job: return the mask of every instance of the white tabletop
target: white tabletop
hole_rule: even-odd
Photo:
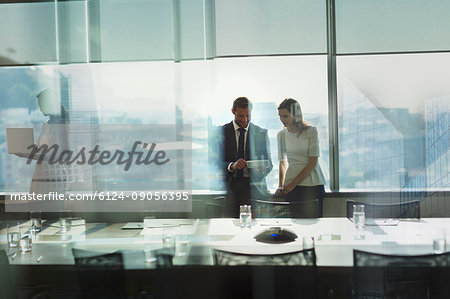
[[[351,267],[353,263],[353,249],[392,254],[429,254],[433,252],[433,239],[450,233],[450,218],[425,218],[418,220],[401,220],[396,223],[376,226],[366,226],[363,238],[355,237],[356,231],[352,222],[346,218],[292,219],[255,219],[251,228],[241,229],[238,219],[222,218],[193,220],[188,223],[172,220],[164,221],[164,226],[174,223],[170,228],[177,239],[177,247],[181,242],[191,248],[204,248],[204,250],[188,252],[185,256],[175,256],[175,264],[197,263],[212,264],[210,248],[219,249],[250,254],[273,254],[297,251],[303,249],[303,237],[314,237],[318,266],[338,266]],[[112,252],[116,250],[124,250],[128,252],[154,250],[162,247],[161,234],[168,227],[148,226],[142,229],[120,229],[125,223],[108,225],[87,223],[64,234],[53,227],[48,227],[41,232],[30,253],[17,253],[14,259],[10,259],[10,264],[74,264],[71,251],[72,247],[101,252]],[[268,244],[257,242],[253,237],[258,233],[272,226],[277,226],[294,231],[299,237],[293,242],[281,244]],[[0,241],[2,248],[6,247],[6,231],[2,230]],[[192,258],[188,258],[189,255],[205,255]],[[8,251],[11,255],[14,251]]]
[[[314,237],[318,266],[353,266],[353,249],[390,254],[405,254],[409,255],[420,254],[433,254],[433,239],[450,231],[450,218],[440,218],[408,219],[396,221],[394,226],[391,221],[386,221],[386,225],[372,226],[367,226],[362,235],[356,231],[352,222],[346,218],[322,218],[318,219],[257,219],[250,229],[241,229],[235,219],[212,219],[209,226],[209,234],[214,235],[222,234],[234,236],[228,241],[211,241],[207,244],[218,249],[249,254],[274,254],[295,251],[303,248],[302,236]],[[274,245],[257,242],[252,236],[271,226],[279,226],[294,231],[299,237],[294,242]]]

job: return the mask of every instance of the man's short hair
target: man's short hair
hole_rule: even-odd
[[[249,108],[249,110],[252,110],[252,103],[247,99],[249,98],[243,97],[238,97],[233,103],[233,105],[232,110],[235,111],[237,107],[242,108]]]

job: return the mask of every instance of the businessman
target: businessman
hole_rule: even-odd
[[[227,193],[222,210],[222,217],[239,217],[239,205],[251,204],[251,200],[267,198],[268,194],[265,178],[272,169],[269,141],[268,137],[267,130],[260,127],[250,122],[252,106],[251,102],[245,97],[239,97],[233,103],[232,112],[234,116],[234,120],[229,123],[222,126],[222,143],[220,147],[222,162],[221,166],[225,177],[225,184]],[[249,168],[250,164],[248,162],[254,160],[263,160],[265,163],[260,163]]]

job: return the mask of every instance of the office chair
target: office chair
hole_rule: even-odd
[[[72,248],[72,252],[74,257],[79,282],[83,298],[126,298],[126,286],[124,266],[123,261],[123,257],[121,252],[117,252],[106,254],[101,254],[90,251]]]
[[[319,199],[314,199],[316,200],[311,200],[294,202],[278,201],[256,200],[252,201],[253,208],[255,212],[255,217],[262,218],[317,218],[321,216],[321,213],[319,205]]]
[[[349,219],[353,217],[353,205],[364,205],[366,218],[420,218],[420,201],[411,201],[403,203],[380,204],[372,203],[367,203],[359,202],[351,200],[347,200],[346,207],[346,214]]]
[[[449,284],[450,274],[450,253],[411,256],[401,255],[394,255],[380,254],[356,250],[353,251],[354,261],[353,275],[354,279],[354,298],[364,298],[368,299],[373,298],[406,298],[410,299],[419,298],[450,298],[450,288]]]
[[[213,249],[214,262],[217,267],[221,267],[219,272],[226,278],[219,280],[219,288],[221,291],[221,298],[265,298],[269,299],[284,298],[317,298],[318,294],[317,271],[315,249],[313,248],[305,250],[275,255],[256,255],[242,254]]]
[[[225,196],[217,196],[219,197],[214,197],[212,201],[210,202],[206,202],[205,205],[205,218],[209,219],[210,218],[220,218],[222,214],[222,209],[223,203],[225,199]]]
[[[5,250],[0,250],[0,299],[28,298],[53,298],[68,297],[73,294],[71,292],[57,291],[53,284],[31,284],[27,282],[22,285],[16,285],[15,280],[12,275],[9,262],[8,257]]]
[[[215,265],[225,266],[248,265],[285,266],[316,266],[316,256],[314,248],[298,251],[274,255],[256,254],[244,254],[215,249],[213,249],[213,256]]]
[[[154,256],[156,259],[156,264],[157,268],[169,268],[173,267],[173,258],[175,254],[175,249],[173,248],[160,248],[162,249],[153,250],[152,252]]]
[[[3,250],[0,250],[0,299],[4,299],[17,298],[17,293],[11,278],[11,274],[9,262],[8,257],[5,250],[1,249]]]

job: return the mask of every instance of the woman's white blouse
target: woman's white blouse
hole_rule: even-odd
[[[309,157],[320,157],[318,134],[316,127],[309,127],[302,132],[298,137],[296,133],[291,133],[285,128],[278,132],[277,136],[278,150],[278,157],[281,162],[287,160],[289,165],[286,174],[285,181],[285,185],[289,184],[301,171],[307,164],[309,160]],[[299,186],[309,186],[324,185],[326,181],[318,162],[308,177],[296,184]]]

